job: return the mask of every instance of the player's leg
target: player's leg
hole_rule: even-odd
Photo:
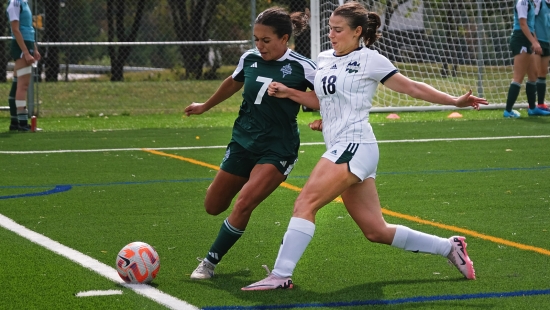
[[[536,82],[537,90],[537,107],[542,110],[546,111],[550,111],[550,107],[545,104],[546,82],[546,78],[548,71],[548,67],[550,59],[550,43],[546,42],[541,42],[541,46],[543,49],[543,54],[539,58],[539,62],[537,66],[536,65],[537,71],[537,84]]]
[[[15,97],[15,102],[19,127],[19,131],[30,131],[30,127],[28,123],[27,96],[27,90],[29,86],[32,73],[32,66],[26,62],[26,61],[23,57],[22,51],[13,39],[10,49],[10,53],[15,60],[14,65],[14,71],[17,78],[17,85]],[[34,48],[34,43],[26,41],[24,42],[32,56]]]
[[[273,272],[269,274],[267,278],[242,288],[242,290],[268,290],[280,288],[292,288],[293,284],[290,278],[299,260],[313,237],[315,229],[315,215],[319,209],[339,196],[347,187],[359,181],[358,177],[349,172],[348,166],[345,162],[337,164],[330,160],[323,157],[319,161],[313,170],[307,182],[295,202],[293,216],[290,221],[278,254],[274,267]]]
[[[473,264],[469,258],[465,250],[466,244],[463,237],[458,236],[447,239],[417,231],[405,226],[388,224],[383,217],[374,179],[369,178],[360,183],[354,184],[342,194],[342,198],[349,213],[360,228],[365,236],[369,241],[386,244],[409,251],[416,253],[420,252],[440,255],[446,257],[454,263],[464,276],[470,279],[475,279],[475,273],[473,269]],[[458,255],[464,262],[464,266],[456,263]]]
[[[513,65],[513,78],[508,91],[505,111],[502,115],[506,118],[516,118],[520,117],[520,113],[512,109],[520,92],[522,82],[529,68],[531,60],[531,44],[525,36],[519,32],[514,32],[511,37],[510,42],[510,49],[514,58]]]
[[[215,266],[220,262],[223,257],[240,238],[244,232],[253,210],[266,198],[286,179],[286,175],[291,172],[295,159],[289,160],[283,165],[280,160],[264,160],[264,158],[247,160],[235,155],[242,149],[237,145],[230,145],[229,149],[235,154],[227,159],[222,166],[229,170],[242,175],[250,174],[246,182],[240,186],[240,193],[228,218],[224,220],[217,237],[210,249],[206,257],[197,269],[201,269],[201,265],[210,269],[206,274],[196,270],[190,277],[194,279],[204,279],[212,277]],[[213,182],[214,189],[208,192],[212,193],[211,197],[217,196],[215,193],[223,192],[223,190],[215,190],[219,186],[227,186],[232,181],[226,177],[220,182]],[[253,165],[251,170],[242,170],[243,168],[252,164],[257,161],[266,161],[271,163],[259,164]],[[246,154],[249,152],[244,151],[239,154]],[[238,178],[233,180],[239,182]],[[225,206],[223,210],[228,209]],[[227,203],[231,203],[230,199]]]
[[[213,181],[208,188],[206,193],[204,205],[207,213],[213,215],[217,215],[227,210],[231,204],[233,199],[247,182],[249,178],[249,173],[253,166],[246,150],[236,143],[232,141],[228,146],[220,169],[217,173]],[[198,266],[191,274],[191,279],[210,279],[214,274],[214,269],[220,258],[215,253],[218,244],[222,244],[229,240],[234,244],[243,233],[230,225],[226,218],[220,228],[218,235],[204,259],[202,259]]]
[[[537,107],[537,79],[540,65],[542,60],[540,55],[532,54],[530,58],[531,58],[528,71],[527,72],[528,80],[526,84],[526,92],[528,104],[529,105],[528,114],[530,116],[549,116],[550,112]]]
[[[15,98],[17,86],[17,77],[15,72],[14,70],[14,74],[11,87],[9,94],[8,100],[10,112],[10,120],[11,118],[9,129],[10,131],[14,131],[18,130],[18,124],[17,109],[15,101]]]
[[[513,74],[513,78],[508,91],[505,111],[504,112],[504,117],[509,118],[516,118],[520,117],[519,111],[513,110],[513,107],[519,95],[522,83],[530,62],[530,55],[526,53],[522,53],[515,56],[514,57]]]

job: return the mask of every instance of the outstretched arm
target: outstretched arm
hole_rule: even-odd
[[[201,114],[209,110],[213,107],[222,102],[230,97],[243,87],[244,83],[236,81],[230,76],[224,80],[216,91],[206,102],[202,103],[196,103],[194,102],[190,105],[186,107],[184,111],[186,116],[193,114]]]
[[[452,96],[440,91],[425,83],[414,81],[399,73],[396,74],[387,79],[384,85],[389,88],[397,92],[406,94],[412,97],[434,103],[445,105],[453,105],[459,107],[472,107],[479,110],[480,105],[487,105],[488,103],[486,99],[473,96],[471,90],[465,94],[459,97]]]
[[[315,110],[319,110],[320,106],[319,101],[314,91],[308,91],[306,92],[290,88],[283,84],[278,82],[272,82],[268,87],[268,95],[273,96],[279,98],[287,98],[302,105]]]

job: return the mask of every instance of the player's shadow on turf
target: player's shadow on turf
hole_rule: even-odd
[[[386,303],[378,301],[399,299],[399,296],[385,296],[383,287],[393,285],[409,285],[413,287],[420,284],[427,283],[431,284],[439,282],[460,281],[466,281],[463,279],[444,279],[402,280],[375,282],[370,282],[323,293],[313,292],[299,285],[295,285],[293,289],[289,290],[257,291],[241,291],[240,288],[250,284],[251,280],[245,276],[250,271],[244,271],[228,274],[217,274],[213,279],[205,281],[196,281],[197,285],[202,285],[211,289],[216,289],[225,291],[234,296],[235,298],[252,302],[259,306],[293,307],[300,308],[318,305],[321,307],[335,307],[381,305]],[[409,308],[426,307],[425,303],[416,303],[412,302],[398,305],[401,308],[405,307]],[[221,306],[214,301],[213,305],[208,305],[208,307]],[[430,304],[440,302],[437,300],[433,300]],[[449,301],[441,301],[448,305]],[[322,277],[317,280],[322,281]]]

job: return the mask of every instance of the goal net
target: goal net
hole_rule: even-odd
[[[512,57],[508,45],[512,27],[514,0],[495,1],[469,0],[361,0],[369,11],[376,12],[381,18],[381,38],[372,46],[386,57],[406,76],[414,80],[426,83],[444,92],[457,96],[464,94],[471,89],[474,95],[486,98],[490,104],[489,108],[504,108],[512,74]],[[335,8],[347,0],[311,0],[312,59],[316,59],[319,52],[331,48],[328,38],[328,19]],[[434,105],[392,91],[381,85],[373,102],[376,111],[422,110],[439,110],[453,107]],[[526,97],[523,90],[514,107],[525,107]]]

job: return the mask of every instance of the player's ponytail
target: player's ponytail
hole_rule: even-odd
[[[362,27],[362,32],[360,37],[363,39],[365,46],[370,47],[380,36],[378,29],[381,25],[381,20],[378,14],[374,12],[370,12],[359,2],[352,1],[344,4],[335,9],[332,14],[336,16],[341,16],[346,19],[351,29],[355,29],[360,26]]]
[[[285,34],[289,36],[289,41],[293,33],[297,36],[309,26],[309,16],[303,12],[296,12],[289,14],[284,8],[278,7],[273,7],[267,9],[259,14],[255,20],[255,24],[260,24],[274,28],[273,29],[275,34],[280,38],[284,36]]]
[[[377,41],[380,36],[378,29],[381,25],[381,20],[378,14],[371,12],[367,12],[366,20],[366,24],[363,28],[362,35],[364,42],[365,46],[370,47],[373,43]]]
[[[295,12],[290,14],[291,21],[293,25],[293,32],[295,36],[299,35],[309,27],[309,17],[307,13],[301,12]]]

